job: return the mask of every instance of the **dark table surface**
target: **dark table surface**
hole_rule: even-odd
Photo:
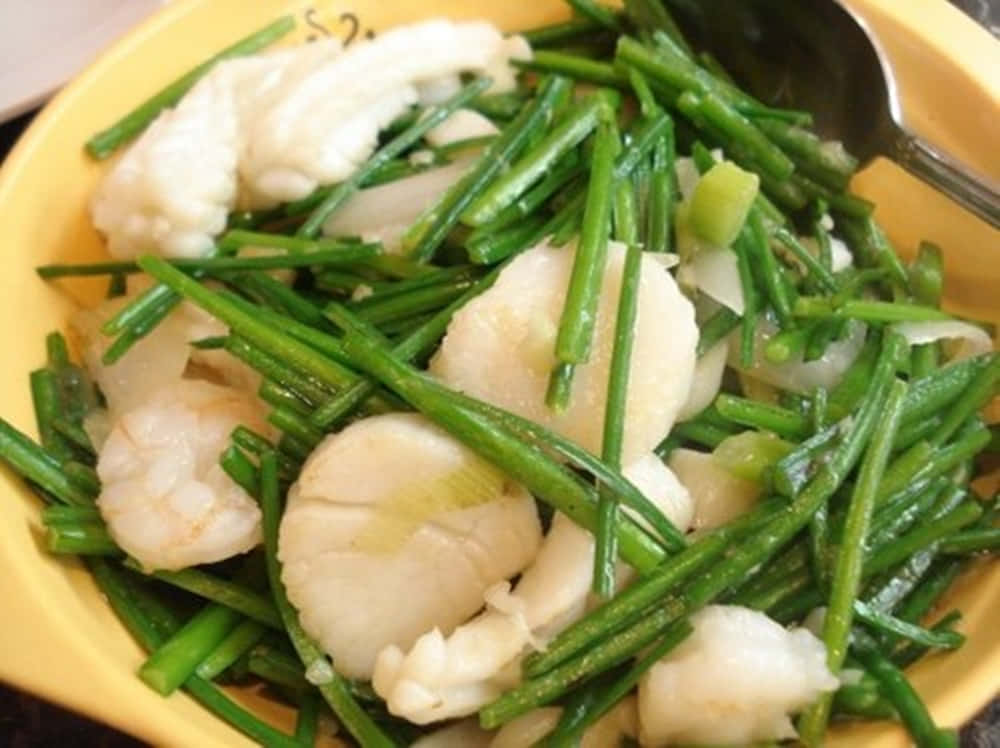
[[[0,685],[0,748],[44,748],[59,746],[75,746],[83,748],[133,748],[144,745],[135,739],[25,693]],[[1000,698],[989,705],[961,731],[961,748],[1000,748]],[[952,0],[996,35],[1000,37],[1000,0]],[[0,161],[9,150],[18,136],[30,121],[33,113],[29,113],[0,125]],[[1000,672],[996,679],[1000,689]]]

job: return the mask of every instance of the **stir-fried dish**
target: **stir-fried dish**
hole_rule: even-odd
[[[138,675],[163,696],[181,687],[252,738],[271,746],[312,745],[320,731],[362,746],[640,746],[821,743],[832,720],[901,720],[920,746],[953,745],[954,733],[936,726],[902,670],[925,653],[960,647],[959,614],[937,604],[964,567],[998,547],[997,500],[974,489],[975,459],[998,442],[979,412],[996,393],[1000,362],[985,327],[941,311],[943,255],[927,242],[904,264],[872,215],[873,206],[847,189],[858,163],[839,144],[812,133],[809,113],[772,107],[740,89],[708,52],[691,50],[660,0],[627,1],[623,12],[574,0],[575,20],[511,35],[485,22],[426,20],[345,45],[333,39],[262,52],[293,26],[284,18],[212,58],[87,143],[93,157],[110,159],[90,206],[111,261],[39,268],[42,278],[108,277],[108,300],[74,315],[69,336],[49,335],[47,364],[30,375],[40,442],[0,420],[0,455],[38,491],[50,551],[81,556],[127,629],[150,652]],[[300,710],[294,736],[277,730],[229,699],[220,685],[252,681]]]

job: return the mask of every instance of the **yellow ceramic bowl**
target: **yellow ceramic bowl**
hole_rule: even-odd
[[[26,373],[44,359],[43,335],[53,328],[63,328],[70,306],[65,292],[38,281],[32,268],[44,262],[93,260],[103,254],[100,240],[88,221],[87,200],[105,166],[88,160],[81,148],[84,140],[171,79],[222,46],[290,9],[299,16],[298,39],[325,32],[341,36],[419,19],[433,13],[460,18],[486,17],[511,30],[556,21],[567,13],[560,0],[506,3],[478,0],[317,0],[314,7],[285,0],[177,0],[113,47],[50,104],[26,133],[0,173],[0,336],[5,354],[0,373],[0,413],[23,429],[34,429]],[[47,555],[41,547],[38,502],[15,477],[0,471],[0,601],[0,678],[158,744],[206,748],[249,744],[245,738],[180,694],[164,700],[145,687],[134,674],[142,655],[103,601],[81,565]],[[897,68],[908,117],[913,126],[993,176],[1000,178],[1000,150],[997,146],[1000,93],[1000,45],[942,0],[851,0],[881,36]],[[858,176],[855,189],[878,203],[878,214],[904,254],[924,237],[945,247],[950,305],[964,312],[1000,323],[1000,236],[889,164],[880,161]],[[924,661],[913,669],[912,678],[942,724],[959,725],[995,694],[1000,672],[1000,631],[992,614],[1000,607],[1000,564],[967,575],[946,604],[961,607],[969,643],[957,653]],[[901,730],[884,725],[839,732],[834,743],[885,747],[906,744]],[[242,696],[261,713],[287,728],[290,712],[248,692]],[[80,284],[69,287],[76,298],[95,297],[99,287]]]

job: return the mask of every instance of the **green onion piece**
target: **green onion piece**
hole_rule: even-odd
[[[740,316],[726,307],[720,307],[701,327],[697,351],[697,355],[701,357],[738,327],[741,320]]]
[[[897,612],[897,616],[902,620],[915,623],[923,619],[939,601],[941,597],[951,586],[963,568],[963,562],[957,559],[948,559],[943,561],[938,561],[927,576],[922,580],[921,584],[908,595]]]
[[[426,209],[405,234],[402,242],[404,250],[408,255],[421,262],[428,261],[457,222],[462,213],[491,182],[500,170],[521,152],[533,134],[543,129],[553,116],[556,105],[570,90],[571,82],[566,78],[552,76],[545,82],[534,100],[525,106],[517,116],[485,151],[475,165],[439,199]]]
[[[872,720],[897,720],[898,716],[893,706],[882,696],[877,684],[866,672],[860,684],[842,684],[834,694],[833,709],[835,713],[851,717],[859,717]]]
[[[645,250],[653,252],[668,252],[672,246],[672,221],[675,200],[674,185],[675,142],[673,122],[669,117],[662,137],[653,150],[653,159],[648,188],[648,207],[646,227],[647,236]]]
[[[280,519],[281,501],[276,460],[273,455],[266,454],[261,457],[260,502],[263,516],[262,523],[266,553],[268,574],[275,603],[293,645],[306,669],[325,662],[329,670],[329,680],[316,686],[347,731],[354,737],[363,748],[390,748],[394,744],[379,728],[370,717],[355,701],[345,680],[337,674],[322,651],[302,629],[296,612],[288,600],[281,579],[280,563],[277,557],[278,527]]]
[[[136,586],[129,583],[125,575],[116,568],[100,559],[89,559],[88,566],[97,583],[121,621],[142,647],[149,651],[159,647],[166,638],[174,633],[179,627],[171,611],[157,603],[153,608],[154,599]],[[302,748],[296,741],[266,724],[228,698],[221,690],[196,675],[191,675],[184,685],[185,689],[206,708],[255,740],[272,748]]]
[[[48,525],[46,535],[46,547],[50,552],[58,554],[70,554],[86,556],[121,556],[121,549],[116,545],[106,529],[100,524],[85,523],[81,524],[61,523]]]
[[[834,305],[828,298],[801,296],[795,302],[793,312],[796,317],[818,318],[858,319],[874,323],[891,323],[896,322],[953,320],[953,317],[934,308],[909,303],[854,299],[848,300],[839,305]]]
[[[637,29],[653,29],[666,35],[683,54],[690,58],[692,53],[675,21],[662,0],[626,0],[624,4],[626,15]]]
[[[886,570],[905,560],[919,551],[977,521],[982,513],[982,508],[977,501],[965,501],[956,508],[937,518],[933,524],[919,527],[898,538],[896,542],[881,548],[865,561],[866,574],[875,574]]]
[[[997,357],[995,353],[965,359],[948,365],[926,375],[912,382],[904,410],[904,424],[911,424],[941,412],[971,384],[979,375],[982,370],[992,365]]]
[[[623,88],[627,82],[612,64],[591,59],[587,57],[549,50],[536,50],[530,60],[511,60],[512,64],[521,69],[545,73],[562,75],[577,80],[603,86]]]
[[[468,245],[487,238],[493,233],[535,213],[546,201],[580,175],[583,171],[582,160],[576,149],[563,156],[539,182],[497,215],[493,220],[472,232],[467,241]]]
[[[573,39],[579,36],[602,30],[605,26],[588,18],[577,18],[524,31],[520,34],[528,41],[532,48],[536,48],[559,44]]]
[[[60,461],[72,460],[76,453],[72,446],[57,429],[55,424],[61,417],[62,410],[61,395],[57,377],[53,370],[46,368],[31,371],[29,378],[31,394],[34,408],[37,428],[40,436],[42,447]]]
[[[465,86],[446,101],[432,109],[403,132],[381,147],[345,180],[336,186],[313,211],[296,232],[297,236],[312,237],[318,235],[326,221],[347,198],[357,191],[372,174],[392,159],[397,157],[417,142],[431,129],[442,122],[454,112],[464,106],[489,87],[492,81],[488,78],[479,78]]]
[[[594,0],[567,0],[568,4],[572,7],[577,14],[583,18],[591,21],[609,30],[618,32],[622,30],[622,26],[619,16],[610,8],[599,3]]]
[[[713,449],[712,456],[732,474],[751,481],[762,481],[766,472],[792,451],[795,445],[767,432],[745,431],[736,435],[728,436]]]
[[[755,174],[745,171],[728,160],[716,164],[700,178],[692,195],[689,218],[690,224],[695,233],[706,241],[716,246],[725,247],[733,243],[743,227],[758,191],[759,180]]]
[[[907,387],[904,382],[897,380],[891,385],[882,416],[866,452],[850,502],[831,584],[830,596],[824,621],[823,638],[827,654],[827,665],[833,674],[839,673],[846,656],[853,616],[857,609],[855,605],[861,582],[865,547],[880,481],[886,466],[900,418]],[[808,745],[819,743],[825,733],[834,695],[826,694],[810,707],[801,720],[799,727],[803,741]]]
[[[898,668],[905,668],[925,655],[933,648],[923,644],[909,643],[892,653],[891,660]],[[928,629],[933,634],[941,634],[956,633],[953,627],[962,617],[960,611],[952,610]]]
[[[637,235],[635,193],[630,181],[622,181],[616,186],[614,214],[617,238],[626,243],[626,254],[624,263],[616,318],[614,343],[609,373],[602,442],[602,458],[612,469],[620,469],[634,328],[637,316],[639,283],[641,274],[642,252],[637,243]],[[608,599],[613,593],[615,581],[615,561],[617,554],[615,529],[618,510],[616,495],[604,489],[599,493],[598,521],[595,543],[593,590],[595,594]]]
[[[859,600],[853,602],[854,614],[860,619],[873,628],[886,631],[915,643],[927,647],[947,649],[956,649],[964,644],[965,638],[962,634],[952,631],[931,631],[917,625],[899,619]]]
[[[259,481],[257,469],[253,464],[237,446],[231,445],[220,456],[219,463],[228,476],[247,493],[252,493]]]
[[[784,329],[790,326],[792,314],[791,301],[790,283],[771,246],[770,237],[763,214],[755,205],[751,209],[748,216],[750,232],[750,246],[754,249],[755,266],[758,270],[766,294],[778,318],[779,325]]]
[[[267,628],[258,622],[250,620],[244,620],[233,629],[199,664],[195,670],[196,675],[206,680],[212,680],[232,665],[242,656],[256,645],[267,632]]]
[[[761,430],[773,432],[783,438],[795,441],[805,438],[809,432],[809,419],[797,413],[779,406],[723,393],[716,398],[715,406],[721,416],[730,421]]]
[[[584,212],[584,222],[574,261],[556,344],[556,355],[562,363],[577,364],[587,362],[592,343],[597,303],[604,272],[608,238],[611,223],[612,179],[614,160],[620,148],[619,136],[608,112],[598,127]]]
[[[177,103],[189,89],[217,63],[223,60],[252,54],[280,39],[293,29],[295,24],[293,16],[286,15],[221,51],[171,83],[108,128],[92,136],[86,143],[86,148],[93,157],[99,159],[106,158],[121,145],[145,129],[161,112]]]
[[[36,484],[47,493],[66,504],[81,506],[92,506],[93,502],[91,496],[65,475],[60,461],[4,419],[0,418],[0,458],[26,479]]]
[[[298,254],[246,257],[233,256],[171,259],[167,261],[173,266],[186,271],[200,270],[206,273],[222,273],[236,271],[243,271],[352,265],[377,256],[382,252],[379,244],[344,243],[334,240],[313,241],[306,254]],[[47,265],[36,268],[37,274],[44,279],[64,277],[116,274],[132,274],[142,272],[137,263],[130,261],[118,261],[73,265]],[[273,246],[278,241],[270,238],[264,246]],[[261,234],[262,238],[275,236]]]
[[[937,341],[927,343],[914,345],[911,355],[910,369],[911,377],[918,378],[925,376],[938,368],[940,364],[940,346]]]
[[[939,307],[941,299],[943,286],[943,264],[942,251],[937,245],[923,240],[919,245],[917,255],[908,269],[909,284],[914,297],[919,303],[929,306]]]
[[[855,632],[852,644],[852,648],[867,671],[878,680],[885,695],[892,703],[919,748],[956,748],[958,744],[957,736],[953,731],[940,729],[936,726],[922,701],[906,679],[903,673],[881,654],[874,640],[862,632]]]
[[[941,427],[930,440],[932,445],[940,447],[951,437],[968,418],[990,402],[997,390],[997,383],[1000,378],[1000,356],[996,356],[979,372],[957,400],[952,403],[944,417]]]
[[[858,161],[846,151],[838,141],[823,141],[816,135],[808,130],[790,123],[767,117],[754,117],[754,123],[773,142],[792,157],[797,167],[822,184],[838,192],[844,190],[858,166]]]
[[[481,265],[492,265],[535,245],[546,236],[552,233],[552,219],[547,220],[540,216],[534,216],[517,224],[487,233],[474,232],[467,241],[466,246],[471,262]]]
[[[753,250],[751,241],[747,232],[742,232],[734,247],[737,257],[737,266],[744,303],[744,309],[741,320],[740,339],[740,364],[745,368],[751,367],[755,357],[755,347],[758,315],[761,305],[759,295],[753,279]]]
[[[165,319],[180,302],[180,298],[167,289],[162,298],[151,292],[163,287],[158,284],[150,289],[150,296],[140,295],[101,328],[108,335],[107,329],[112,323],[121,318],[126,310],[134,311],[135,316],[132,322],[106,350],[102,356],[102,363],[107,366],[114,364],[137,342],[155,329],[158,324]],[[153,306],[154,299],[161,299]]]
[[[103,522],[101,516],[95,505],[83,506],[56,504],[48,506],[42,510],[42,522],[47,526],[62,524],[94,524],[99,525]]]
[[[992,527],[983,527],[968,529],[958,532],[942,542],[940,549],[942,553],[953,555],[963,555],[1000,550],[1000,528]]]
[[[461,279],[449,283],[439,284],[415,289],[407,293],[380,299],[373,297],[371,302],[355,304],[359,316],[371,324],[378,326],[391,321],[413,317],[426,312],[437,311],[463,295],[466,290],[473,285],[473,279]]]
[[[225,579],[196,568],[188,568],[174,571],[160,570],[151,572],[149,576],[231,609],[270,628],[279,629],[283,626],[271,599],[239,583]],[[139,565],[131,560],[126,560],[125,567],[140,571]]]
[[[239,614],[224,606],[210,604],[205,607],[168,640],[157,648],[140,668],[138,673],[140,678],[160,695],[167,696],[183,684],[195,671],[197,667],[229,633],[240,620]]]
[[[585,139],[597,125],[601,108],[608,106],[601,95],[591,95],[575,105],[566,113],[552,130],[496,180],[462,213],[462,221],[468,225],[478,227],[493,220],[545,174],[564,155]]]
[[[726,140],[725,146],[732,151],[737,147],[746,155],[743,160],[751,162],[765,176],[780,181],[788,178],[794,170],[794,164],[783,151],[771,142],[763,132],[750,120],[716,94],[708,93],[699,97],[693,94],[684,94],[677,101],[677,106],[686,113],[685,101],[691,101],[699,119],[703,119],[710,129],[723,135]]]
[[[305,672],[297,656],[287,654],[283,651],[277,650],[265,643],[254,647],[249,654],[246,661],[247,670],[268,682],[281,686],[290,691],[298,693],[305,693],[314,688],[305,678]]]
[[[764,347],[764,354],[768,361],[778,364],[786,362],[796,356],[803,355],[806,346],[816,327],[812,326],[803,326],[780,331],[768,339]]]
[[[282,406],[277,406],[267,416],[267,421],[284,433],[293,437],[302,443],[307,445],[311,452],[317,446],[324,436],[323,432],[311,425],[305,416]]]
[[[904,291],[908,290],[909,277],[898,254],[892,246],[884,232],[877,222],[869,216],[845,220],[838,223],[839,228],[843,231],[850,244],[857,252],[864,264],[881,268],[888,272],[892,282]],[[836,208],[835,203],[831,202],[831,208]]]
[[[300,698],[295,730],[295,737],[302,746],[311,746],[315,744],[318,732],[321,700],[314,691],[306,691]]]
[[[830,270],[800,242],[794,234],[784,227],[777,227],[774,231],[775,238],[793,254],[796,259],[804,266],[810,278],[814,279],[818,285],[830,292],[836,292],[839,288],[837,281]]]
[[[628,78],[629,84],[640,104],[640,109],[643,117],[651,117],[655,115],[659,109],[655,96],[645,76],[636,68],[628,66]]]

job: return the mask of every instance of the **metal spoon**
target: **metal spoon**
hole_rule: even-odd
[[[886,156],[995,227],[1000,228],[1000,184],[906,129],[891,65],[865,24],[838,0],[670,0],[672,8],[698,47],[708,49],[728,70],[739,74],[740,83],[768,104],[807,110],[814,115],[816,130],[825,137],[838,139],[864,163],[879,155]]]

